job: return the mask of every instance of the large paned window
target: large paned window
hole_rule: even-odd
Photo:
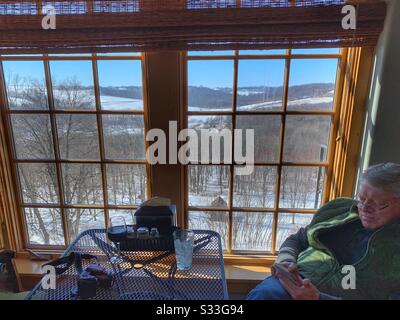
[[[143,97],[142,68],[142,58],[140,54],[106,54],[102,55],[74,54],[70,55],[57,55],[5,56],[1,57],[2,71],[7,98],[6,113],[16,185],[18,190],[27,247],[66,247],[78,233],[89,228],[105,227],[109,216],[122,215],[130,222],[137,206],[149,197],[147,166],[145,159],[145,103]]]
[[[186,59],[187,91],[185,116],[187,128],[195,129],[200,137],[200,129],[254,129],[254,155],[255,167],[251,175],[238,175],[238,168],[233,157],[231,163],[215,163],[209,164],[189,163],[186,169],[186,207],[189,228],[215,230],[221,234],[224,249],[229,253],[244,252],[275,254],[284,240],[301,227],[307,226],[322,202],[330,152],[333,123],[338,110],[335,98],[340,63],[342,56],[340,49],[301,49],[296,50],[188,52]]]

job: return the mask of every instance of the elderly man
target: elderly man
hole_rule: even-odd
[[[324,299],[395,299],[399,297],[400,289],[400,165],[391,163],[372,166],[363,173],[357,200],[341,198],[329,202],[319,210],[309,225],[288,238],[281,247],[275,265],[280,264],[272,269],[272,276],[266,279],[248,294],[247,299],[260,300],[283,299],[311,300]],[[345,286],[348,270],[354,271],[354,287]]]

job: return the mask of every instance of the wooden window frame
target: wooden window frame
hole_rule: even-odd
[[[66,209],[101,209],[104,213],[105,224],[108,226],[109,210],[119,209],[123,210],[136,209],[139,205],[110,205],[108,199],[106,168],[107,164],[137,164],[146,165],[146,189],[147,197],[151,198],[150,168],[146,160],[112,160],[106,159],[105,153],[102,115],[140,115],[144,117],[144,132],[147,133],[147,107],[145,73],[145,63],[143,55],[129,55],[112,56],[92,54],[91,55],[73,56],[46,55],[40,56],[0,56],[0,109],[3,119],[4,135],[8,152],[7,156],[11,169],[12,190],[17,204],[18,215],[14,215],[13,223],[17,222],[20,228],[19,235],[21,242],[17,248],[17,252],[26,249],[52,251],[58,252],[67,248],[70,243],[66,213]],[[114,111],[101,109],[100,98],[100,90],[97,61],[108,61],[106,60],[140,61],[142,66],[141,70],[142,82],[143,111],[130,110]],[[93,74],[95,103],[95,110],[59,110],[55,108],[54,103],[50,70],[50,61],[90,61]],[[13,110],[8,107],[7,91],[2,64],[3,61],[43,61],[48,103],[49,108],[42,110]],[[71,160],[61,159],[58,140],[56,118],[57,114],[95,115],[98,134],[99,151],[100,155],[99,160]],[[11,114],[40,114],[49,115],[52,131],[52,141],[54,149],[54,159],[50,160],[22,159],[17,159],[11,123]],[[75,164],[95,164],[100,165],[101,173],[103,204],[93,205],[66,204],[64,200],[63,182],[61,164]],[[54,163],[56,167],[58,204],[32,203],[24,203],[18,175],[17,165],[21,163]],[[64,245],[31,245],[29,241],[28,229],[26,222],[24,208],[55,208],[60,210],[64,235]],[[144,141],[146,149],[148,143]]]
[[[332,149],[328,157],[329,166],[326,174],[323,203],[339,196],[351,196],[355,186],[358,167],[359,152],[361,148],[362,132],[366,114],[366,109],[374,55],[374,48],[352,48],[343,50],[343,58],[340,67],[341,72],[335,99],[336,108],[340,105],[340,112],[334,121],[330,141]],[[187,105],[186,52],[180,52],[167,54],[163,51],[142,55],[143,89],[143,97],[145,105],[145,118],[148,111],[153,110],[153,118],[159,114],[158,108],[165,104],[170,105],[169,112],[173,109],[172,104],[179,112],[179,129],[185,128],[187,116],[185,110]],[[0,220],[3,233],[3,245],[18,252],[20,257],[29,257],[25,252],[24,226],[17,198],[19,193],[13,177],[13,164],[11,159],[9,130],[6,130],[7,121],[5,87],[0,85],[0,188],[2,199],[0,211]],[[178,221],[180,226],[188,226],[187,194],[187,179],[185,166],[179,166],[179,170],[172,170],[170,166],[159,166],[155,165],[151,175],[148,173],[149,182],[148,189],[153,184],[155,195],[161,196],[170,195],[176,201],[178,212]],[[276,256],[269,254],[248,254],[224,253],[225,263],[243,265],[243,264],[268,265],[273,262]],[[167,89],[158,82],[160,67],[167,63],[173,64],[174,68],[162,68],[162,81],[168,83]],[[43,58],[14,56],[11,60],[41,60]],[[145,122],[148,129],[157,126],[163,121],[157,119],[156,124]],[[175,183],[164,186],[165,182],[175,176]],[[150,77],[153,90],[148,91],[147,82]],[[119,58],[114,56],[101,58],[114,60]],[[50,252],[60,253],[62,251],[46,249]],[[40,247],[37,251],[46,251],[44,247]],[[148,58],[153,62],[146,66]],[[71,56],[69,60],[81,59]],[[63,59],[59,57],[52,57],[53,60]],[[167,118],[168,113],[164,112],[162,116]],[[158,87],[154,91],[154,83]],[[275,58],[271,55],[265,58]],[[4,56],[2,60],[10,59]],[[160,99],[160,89],[162,94]],[[164,176],[167,171],[168,175]]]
[[[361,56],[360,52],[369,50],[359,48],[349,49],[345,48],[340,50],[340,54],[293,54],[291,49],[286,50],[286,54],[278,55],[249,55],[241,54],[236,50],[233,55],[209,56],[183,56],[183,97],[184,109],[183,122],[184,128],[188,128],[188,117],[195,115],[224,115],[232,117],[232,129],[236,128],[236,115],[282,115],[280,138],[280,149],[278,162],[270,163],[255,163],[255,165],[266,166],[272,165],[277,168],[274,209],[258,208],[239,208],[233,207],[233,184],[235,163],[223,165],[230,166],[228,204],[227,208],[199,207],[189,206],[188,201],[189,194],[187,165],[183,168],[184,182],[184,192],[182,196],[184,209],[184,224],[187,228],[189,224],[189,211],[207,211],[228,212],[228,246],[225,256],[231,263],[249,261],[246,256],[253,256],[260,262],[273,261],[278,252],[276,248],[279,213],[315,214],[317,209],[296,209],[280,208],[279,204],[282,168],[297,166],[325,168],[325,175],[321,205],[334,197],[350,195],[342,192],[333,192],[332,187],[336,180],[336,174],[333,169],[346,166],[349,176],[342,175],[342,185],[349,181],[354,188],[355,180],[350,179],[358,169],[354,161],[357,157],[359,142],[357,138],[362,127],[356,124],[352,133],[352,149],[347,151],[353,155],[353,162],[350,166],[341,161],[338,154],[343,146],[338,145],[341,125],[344,121],[351,122],[352,119],[347,119],[349,109],[353,109],[358,120],[362,123],[362,118],[365,114],[365,107],[360,106],[363,101],[357,101],[359,105],[359,110],[350,102],[343,105],[343,100],[357,92],[357,97],[366,97],[370,72],[369,63],[372,59],[371,50],[368,55]],[[285,59],[285,65],[284,88],[282,102],[283,106],[280,112],[245,112],[236,110],[238,74],[238,60],[245,60]],[[338,59],[338,64],[336,77],[334,103],[332,111],[288,111],[287,108],[291,61],[297,59],[333,59]],[[234,72],[232,102],[232,111],[226,112],[189,112],[188,107],[188,61],[197,61],[215,60],[234,61]],[[325,163],[301,162],[283,162],[286,115],[331,115],[331,121],[328,150]],[[272,252],[242,251],[232,249],[233,212],[264,212],[273,214],[272,237]],[[360,77],[362,84],[358,87],[351,83],[350,77],[361,72],[365,74],[367,81]],[[353,67],[362,65],[361,69]],[[349,75],[349,70],[355,73]]]

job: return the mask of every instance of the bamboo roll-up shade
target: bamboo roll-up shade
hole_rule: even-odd
[[[386,11],[386,3],[382,0],[307,0],[303,1],[279,0],[185,0],[143,0],[99,1],[94,0],[56,1],[21,0],[0,2],[0,54],[27,53],[57,53],[135,51],[181,50],[260,49],[318,47],[351,47],[374,46],[382,30]],[[342,29],[342,19],[346,16],[342,12],[343,6],[350,3],[357,9],[357,23],[355,31]],[[43,8],[52,5],[56,13],[56,29],[42,29]]]

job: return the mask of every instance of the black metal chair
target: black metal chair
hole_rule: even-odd
[[[11,260],[15,257],[15,252],[11,250],[0,250],[0,292],[14,292],[14,293],[18,292],[18,286],[16,274],[14,267]]]

